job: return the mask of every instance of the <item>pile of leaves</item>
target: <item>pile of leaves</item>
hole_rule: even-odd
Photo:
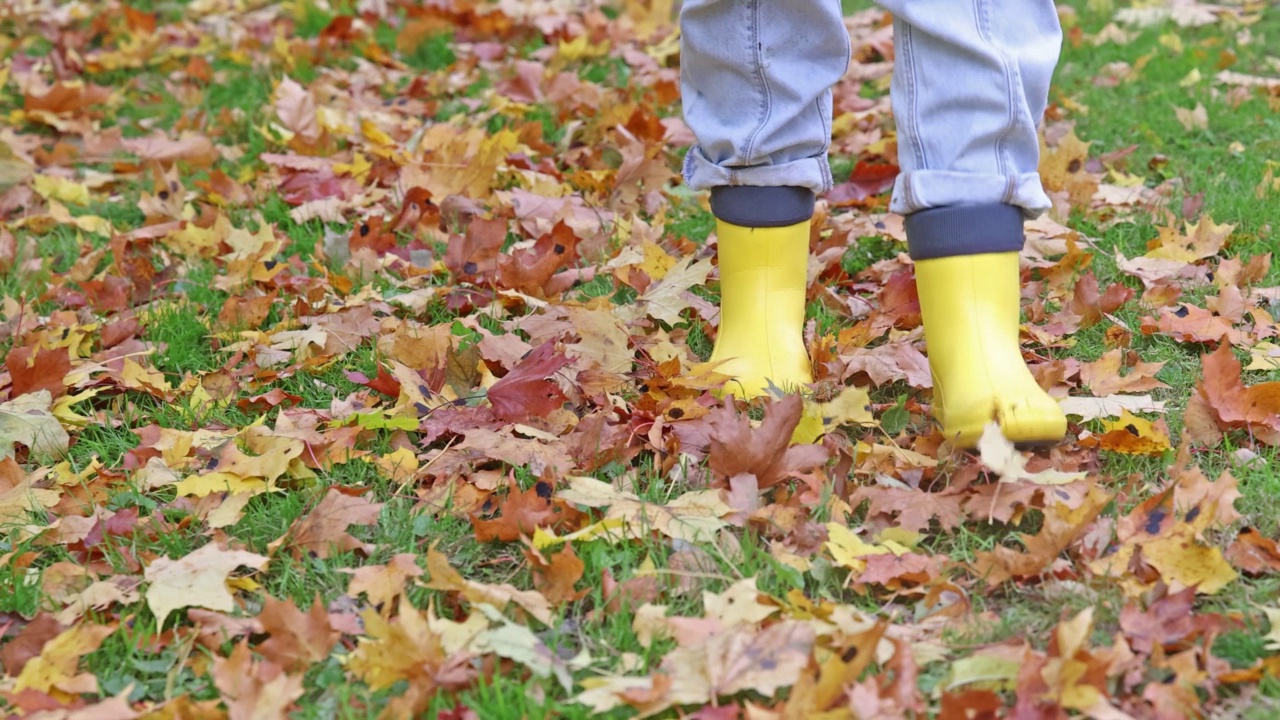
[[[1209,218],[1156,163],[1129,165],[1134,148],[1098,155],[1076,136],[1068,97],[1051,107],[1042,171],[1056,208],[1026,230],[1024,352],[1037,378],[1072,417],[1068,441],[1039,455],[1019,451],[991,429],[973,454],[948,449],[928,418],[931,383],[901,219],[885,212],[897,148],[886,90],[893,57],[890,17],[876,9],[848,16],[855,62],[836,88],[833,154],[842,183],[818,206],[811,245],[807,341],[817,374],[812,393],[738,404],[715,397],[724,378],[706,360],[717,329],[715,239],[704,199],[681,185],[678,169],[693,136],[679,116],[677,36],[671,0],[375,0],[277,3],[12,0],[0,12],[0,438],[0,706],[9,717],[272,717],[346,714],[479,716],[914,717],[1200,717],[1271,700],[1280,666],[1277,629],[1246,663],[1223,658],[1221,638],[1266,635],[1280,564],[1276,525],[1244,509],[1233,468],[1257,467],[1280,442],[1280,383],[1246,381],[1246,371],[1280,370],[1271,255],[1233,253],[1238,229]],[[1148,22],[1250,24],[1240,9],[1183,2],[1126,9],[1096,35],[1073,28],[1071,43],[1118,43]],[[1120,227],[1151,217],[1155,235],[1134,258],[1067,226]],[[1224,69],[1215,86],[1244,100],[1276,101],[1280,81]],[[1193,379],[1171,388],[1165,363],[1142,355],[1154,341],[1191,348]],[[1270,595],[1269,607],[1216,601],[1240,586]],[[1048,614],[1010,630],[1007,608],[1030,604]],[[1083,336],[1104,345],[1096,360],[1074,357]],[[1139,69],[1107,66],[1116,84]],[[1178,118],[1195,128],[1205,108]],[[1280,191],[1269,173],[1257,192]]]

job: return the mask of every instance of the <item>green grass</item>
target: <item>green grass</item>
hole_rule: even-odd
[[[1138,145],[1125,167],[1153,185],[1169,177],[1181,180],[1170,207],[1203,193],[1203,213],[1238,226],[1230,253],[1244,257],[1272,250],[1271,226],[1280,215],[1280,192],[1259,201],[1253,194],[1267,158],[1280,157],[1280,117],[1256,94],[1233,108],[1212,80],[1226,36],[1221,26],[1176,31],[1164,26],[1141,31],[1129,45],[1066,47],[1051,98],[1089,109],[1070,116],[1095,155]],[[471,580],[530,588],[534,581],[520,543],[477,543],[469,514],[454,505],[433,509],[363,460],[354,459],[304,479],[282,481],[283,491],[256,496],[221,537],[272,559],[254,578],[262,592],[242,594],[244,615],[257,614],[264,594],[302,606],[346,603],[352,570],[435,547]],[[779,598],[794,590],[873,613],[910,616],[912,605],[851,590],[847,572],[818,556],[808,573],[784,565],[769,552],[770,538],[753,528],[691,549],[654,537],[631,543],[585,542],[573,546],[584,564],[582,602],[560,607],[550,626],[534,628],[552,649],[589,649],[596,662],[575,678],[624,671],[623,655],[633,655],[635,672],[652,672],[672,643],[644,648],[632,628],[633,606],[606,613],[601,577],[631,581],[652,562],[671,614],[701,615],[703,592],[721,592],[738,578],[755,577],[762,592]],[[66,459],[75,473],[99,463],[116,471],[140,442],[135,431],[152,425],[181,431],[280,424],[283,410],[258,413],[238,408],[234,400],[278,388],[301,398],[298,407],[321,412],[366,390],[348,379],[347,370],[375,376],[383,357],[367,341],[327,367],[293,369],[262,383],[249,372],[231,403],[198,409],[185,399],[168,402],[132,391],[85,401],[76,409],[108,419],[79,431]],[[218,80],[203,88],[199,105],[185,106],[168,94],[157,68],[111,70],[88,78],[121,91],[120,107],[103,127],[119,126],[126,137],[173,126],[199,113],[218,120],[211,129],[217,144],[244,150],[238,160],[219,159],[213,166],[232,176],[263,168],[258,154],[287,151],[261,131],[275,119],[271,97],[282,72],[218,57],[211,62]],[[225,656],[231,645],[211,649],[197,644],[183,611],[161,628],[141,604],[83,665],[99,679],[101,697],[132,688],[130,698],[155,702],[186,692],[198,700],[218,697],[211,680],[187,663],[189,657]],[[215,286],[219,267],[212,261],[156,255],[175,269],[139,315],[139,340],[157,349],[150,362],[174,385],[224,367],[231,356],[213,340],[217,315],[231,294]],[[1059,620],[1090,606],[1095,609],[1094,645],[1110,644],[1126,600],[1107,582],[989,590],[979,582],[969,592],[975,613],[989,613],[995,622],[949,629],[943,637],[955,651],[1024,637],[1042,650]],[[100,500],[107,510],[132,509],[163,524],[104,539],[92,557],[113,572],[136,574],[139,556],[182,557],[211,540],[191,504],[166,487],[144,492],[131,471]],[[553,682],[488,669],[489,677],[468,691],[434,699],[428,716],[468,708],[480,718],[590,717]],[[335,486],[369,488],[368,498],[385,505],[376,524],[350,530],[373,551],[295,557],[282,538]],[[82,235],[61,226],[41,235],[19,229],[19,240],[32,240],[40,265],[34,272],[0,274],[0,296],[26,299],[33,312],[48,314],[59,306],[41,293],[70,270],[85,250],[106,248],[110,238]],[[1274,603],[1280,580],[1243,578],[1216,597],[1201,600],[1196,610],[1246,618],[1217,637],[1213,652],[1241,669],[1268,655],[1256,607]],[[1131,302],[1115,315],[1134,331],[1132,348],[1144,361],[1166,363],[1158,377],[1171,387],[1153,394],[1170,405],[1167,421],[1176,438],[1182,430],[1181,413],[1201,373],[1198,347],[1135,331],[1149,311]],[[349,681],[339,658],[342,649],[308,670],[298,717],[376,717],[404,687],[378,692]],[[30,568],[0,564],[0,611],[29,619],[42,608],[41,574],[54,562],[82,563],[81,551],[43,545],[8,528],[0,534],[0,556],[39,553]],[[920,548],[964,564],[998,547],[1020,547],[1020,535],[1039,531],[1041,514],[1031,510],[1016,524],[970,522],[949,533],[929,532]],[[340,224],[292,221],[290,205],[268,187],[259,201],[230,212],[236,226],[256,228],[259,216],[289,239],[278,261],[297,256],[308,267],[327,232],[349,232]],[[1140,291],[1138,281],[1121,274],[1109,252],[1141,255],[1159,220],[1144,216],[1108,225],[1080,213],[1072,222],[1100,247],[1092,267],[1102,287],[1118,281]],[[1265,449],[1256,464],[1231,469],[1240,484],[1243,522],[1270,536],[1280,530],[1280,451]],[[648,452],[630,466],[610,465],[598,475],[609,481],[626,476],[643,500],[661,504],[695,486],[663,476]],[[667,236],[704,244],[716,226],[713,216],[691,197],[674,193],[666,218]],[[121,231],[145,223],[137,200],[150,186],[138,180],[74,212],[105,217]],[[1172,456],[1150,458],[1103,452],[1097,474],[1113,489],[1133,475],[1150,484],[1164,478]],[[409,69],[426,75],[453,72],[460,62],[454,35],[439,32],[400,58]],[[1280,34],[1280,17],[1272,12],[1250,28],[1256,42],[1238,48],[1237,71],[1267,73],[1267,52]],[[883,238],[860,238],[840,260],[850,276],[898,253],[901,246]],[[298,37],[314,38],[351,3],[301,3],[294,21]],[[460,116],[498,128],[511,119],[455,98],[432,98],[436,121]],[[605,59],[569,68],[585,81],[626,86],[632,68],[618,59]],[[1074,334],[1075,345],[1052,355],[1087,362],[1102,356],[1108,321]],[[583,301],[606,297],[622,305],[637,294],[604,272],[569,294]],[[541,124],[545,143],[562,142],[566,121],[552,104],[534,105],[523,117]],[[692,318],[673,327],[697,358],[708,358],[713,345],[701,320]],[[354,449],[382,455],[404,443],[404,433],[380,429],[361,434]],[[1094,82],[1110,63],[1136,63],[1151,56],[1137,79],[1110,88]],[[414,585],[407,594],[414,607],[460,611],[449,593]],[[1196,455],[1212,478],[1230,466],[1238,437]],[[816,301],[807,310],[820,336],[837,334],[849,321]],[[1208,131],[1186,131],[1172,110],[1200,102],[1209,110]],[[1081,26],[1091,34],[1111,19],[1082,0],[1073,1]],[[416,318],[433,324],[453,322],[457,314],[439,297]],[[180,19],[185,5],[172,0],[138,0],[135,7]],[[916,391],[891,383],[873,391],[874,403],[896,404]],[[395,53],[396,28],[379,22],[371,37],[388,52]],[[277,303],[266,325],[293,318],[292,297]],[[943,678],[944,663],[924,668],[921,683],[928,690]],[[304,81],[323,72],[301,57],[291,76]],[[503,467],[524,488],[536,480],[528,467]],[[1263,698],[1280,698],[1280,683],[1269,677],[1258,688]],[[700,560],[698,572],[671,569],[692,551]],[[486,78],[461,96],[475,98],[499,79]],[[402,286],[382,275],[369,282],[376,291]],[[837,176],[848,175],[856,158],[834,160]],[[694,291],[706,301],[719,301],[715,284]],[[499,319],[478,319],[490,332],[505,332]],[[1117,503],[1103,514],[1112,520],[1132,508]],[[96,275],[113,267],[108,253],[92,271]],[[525,57],[544,44],[540,39],[518,49]],[[1275,374],[1247,373],[1246,382],[1274,379]],[[865,0],[845,0],[846,11],[869,6]],[[16,101],[0,97],[0,112],[13,111]],[[810,521],[825,522],[828,511],[817,507]],[[1200,303],[1206,291],[1197,289],[1183,298]],[[203,176],[180,168],[184,184]],[[1170,33],[1181,39],[1182,51],[1169,48]],[[1280,282],[1280,268],[1273,269],[1265,284]],[[1203,79],[1180,84],[1194,69]],[[968,583],[958,565],[951,579]],[[50,51],[31,40],[27,51]]]

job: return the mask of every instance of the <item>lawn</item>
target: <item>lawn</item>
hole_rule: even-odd
[[[855,60],[836,90],[832,167],[839,185],[815,216],[807,337],[818,380],[804,395],[723,404],[709,357],[717,326],[714,218],[678,175],[691,136],[679,116],[677,40],[668,2],[102,0],[90,3],[19,0],[0,9],[0,667],[0,709],[6,717],[883,718],[1277,718],[1280,709],[1280,403],[1280,271],[1271,257],[1280,205],[1280,14],[1272,3],[1064,1],[1065,42],[1044,128],[1043,178],[1055,208],[1026,228],[1023,352],[1041,384],[1070,408],[1070,435],[1057,447],[1028,452],[991,437],[974,453],[945,447],[928,414],[931,392],[902,220],[885,212],[897,148],[887,89],[893,59],[886,14],[862,0],[845,3]]]

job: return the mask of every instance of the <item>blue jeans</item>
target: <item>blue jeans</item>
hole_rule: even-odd
[[[1038,176],[1039,149],[1037,128],[1046,107],[1050,81],[1059,56],[1062,35],[1053,0],[878,0],[894,17],[895,61],[890,95],[898,131],[900,174],[896,180],[889,209],[907,216],[912,255],[921,258],[1002,250],[1021,245],[1021,220],[1051,207]],[[821,193],[833,186],[827,155],[831,130],[831,88],[847,69],[851,51],[838,0],[685,0],[681,12],[681,84],[685,118],[698,140],[685,159],[684,178],[693,189],[713,189],[713,208],[750,221],[760,193],[734,204],[734,187],[789,187]]]

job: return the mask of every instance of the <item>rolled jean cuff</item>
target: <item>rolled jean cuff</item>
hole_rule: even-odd
[[[1052,203],[1044,191],[1039,174],[1034,172],[1008,176],[937,170],[919,170],[901,174],[896,178],[889,208],[892,212],[907,215],[932,208],[997,203],[1017,207],[1025,219],[1033,219],[1051,207]]]
[[[711,189],[710,205],[713,215],[718,219],[737,226],[757,228],[768,227],[785,227],[801,223],[812,218],[815,206],[815,194],[807,188],[801,187],[718,186]]]
[[[1024,243],[1023,214],[1018,207],[1001,203],[985,203],[972,205],[957,205],[920,211],[907,216],[904,222],[910,257],[916,261],[946,257],[1021,251]]]
[[[756,165],[748,167],[728,167],[717,165],[704,155],[698,145],[691,147],[685,159],[683,173],[686,184],[693,190],[706,190],[720,186],[795,187],[806,188],[815,193],[825,192],[833,186],[832,177],[827,154],[805,158],[774,165]]]

